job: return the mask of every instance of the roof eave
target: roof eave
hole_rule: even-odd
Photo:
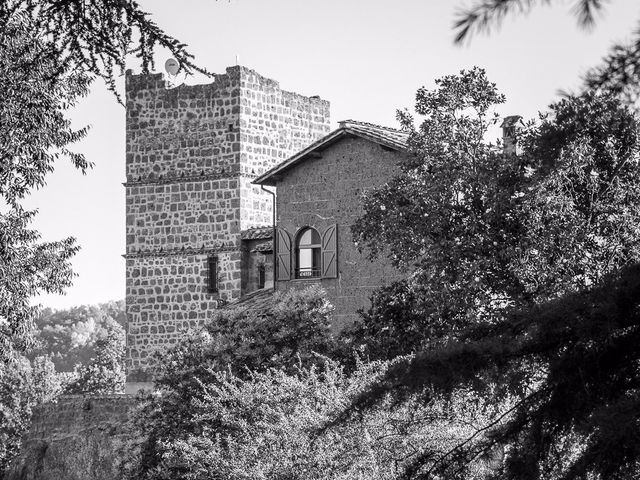
[[[263,174],[252,181],[253,184],[268,186],[277,186],[277,182],[282,178],[282,173],[297,164],[306,157],[320,150],[322,150],[346,135],[352,135],[363,138],[396,151],[403,152],[407,151],[406,146],[402,146],[394,143],[385,141],[361,131],[347,126],[335,130],[292,157]]]
[[[280,179],[278,174],[282,172],[308,155],[328,145],[345,134],[345,128],[340,128],[328,134],[301,151],[284,162],[276,166],[255,179],[251,183],[268,186],[276,186],[277,181]]]

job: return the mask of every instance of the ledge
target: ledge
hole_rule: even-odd
[[[234,171],[229,172],[205,173],[193,175],[168,175],[166,176],[160,175],[156,178],[140,178],[136,180],[127,181],[122,183],[123,186],[128,187],[160,185],[195,182],[211,180],[228,179],[243,177],[250,179],[254,179],[259,176],[256,174],[251,174]]]
[[[206,255],[214,253],[234,251],[240,251],[240,247],[234,244],[227,244],[214,247],[203,248],[184,248],[162,249],[140,251],[132,253],[123,254],[122,257],[126,259],[134,258],[151,257],[185,256],[190,255]]]

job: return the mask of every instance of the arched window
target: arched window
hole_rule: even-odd
[[[295,257],[296,261],[295,278],[302,278],[319,277],[321,273],[321,238],[318,232],[314,228],[308,227],[300,231],[296,239],[295,248]]]

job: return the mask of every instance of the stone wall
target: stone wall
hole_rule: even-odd
[[[369,297],[376,288],[400,278],[401,274],[383,257],[371,263],[353,244],[351,227],[356,219],[362,215],[361,195],[364,190],[380,185],[391,178],[404,154],[384,148],[378,144],[358,137],[346,137],[321,152],[321,158],[308,158],[287,172],[278,183],[277,212],[277,226],[286,229],[294,242],[296,233],[305,226],[311,226],[317,229],[321,235],[327,227],[337,224],[337,258],[338,278],[308,279],[299,279],[277,282],[277,289],[305,287],[311,283],[320,283],[328,293],[330,300],[335,307],[335,328],[340,329],[357,319],[357,310],[370,304]]]
[[[210,84],[169,88],[162,74],[134,75],[128,70],[126,78],[127,121],[126,126],[126,186],[127,268],[126,304],[128,320],[128,378],[145,382],[147,367],[153,367],[153,353],[173,344],[183,330],[205,320],[220,303],[238,299],[246,290],[248,283],[242,281],[242,250],[241,231],[251,227],[272,225],[272,196],[250,183],[254,178],[324,135],[329,131],[329,102],[316,98],[310,98],[281,90],[278,83],[244,67],[236,66],[221,74]],[[208,259],[212,256],[218,257],[218,292],[209,292]]]
[[[60,397],[57,403],[46,404],[34,410],[31,428],[24,438],[21,455],[13,462],[4,480],[113,480],[117,478],[117,449],[126,441],[126,433],[124,427],[129,412],[136,404],[135,397],[124,395],[111,395],[89,396],[74,395]]]

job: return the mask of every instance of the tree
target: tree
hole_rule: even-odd
[[[107,319],[104,331],[95,342],[95,357],[91,359],[89,363],[84,365],[80,364],[74,368],[74,378],[64,387],[64,393],[75,394],[96,394],[123,393],[125,382],[125,366],[124,362],[125,348],[125,333],[124,328],[112,319]]]
[[[28,227],[36,212],[24,211],[20,201],[31,191],[44,185],[46,177],[58,159],[68,158],[83,174],[91,165],[83,156],[72,151],[70,146],[87,135],[87,128],[72,129],[66,113],[86,93],[92,78],[99,75],[115,93],[115,75],[124,73],[126,55],[134,52],[140,59],[145,72],[153,63],[153,50],[159,46],[169,49],[185,71],[198,70],[184,46],[160,30],[134,0],[7,0],[0,3],[0,90],[3,94],[0,107],[0,256],[0,369],[12,365],[33,346],[33,323],[37,310],[30,300],[41,292],[59,293],[72,283],[70,259],[78,249],[74,239],[69,238],[56,242],[41,242],[39,233]],[[14,412],[20,426],[30,417],[29,395],[27,383],[6,379],[8,385],[17,387],[13,394],[0,396],[0,411]],[[6,440],[11,447],[2,454],[5,463],[15,451],[16,439],[22,430],[13,427]],[[130,48],[135,41],[138,48]]]
[[[39,234],[28,227],[35,213],[24,211],[19,202],[31,189],[44,184],[44,176],[52,167],[52,163],[61,155],[70,155],[77,167],[84,169],[87,165],[83,158],[72,154],[66,149],[67,144],[82,138],[87,130],[73,131],[64,116],[67,105],[73,105],[73,98],[86,92],[86,79],[80,75],[72,75],[53,80],[49,75],[56,66],[54,60],[42,55],[40,42],[31,35],[28,22],[15,21],[8,24],[0,32],[0,52],[7,61],[0,67],[0,87],[5,94],[0,110],[0,116],[4,119],[0,126],[0,153],[2,160],[0,171],[0,194],[7,207],[0,214],[0,262],[4,268],[0,283],[0,351],[6,353],[15,347],[24,352],[31,344],[32,322],[36,309],[30,305],[29,299],[38,292],[59,292],[70,283],[72,276],[68,259],[78,250],[74,240],[68,239],[58,242],[38,243]]]
[[[428,117],[417,130],[407,124],[413,156],[399,176],[365,197],[365,213],[356,230],[357,240],[378,252],[389,251],[397,261],[416,265],[413,277],[378,293],[370,310],[356,330],[356,341],[367,343],[380,358],[405,348],[391,336],[407,328],[408,348],[419,352],[414,359],[399,363],[382,380],[360,396],[351,407],[353,411],[370,408],[392,395],[398,401],[416,394],[454,396],[458,388],[471,388],[484,395],[487,403],[500,404],[504,398],[518,398],[514,406],[436,462],[420,457],[406,470],[409,478],[464,478],[460,471],[469,461],[498,446],[505,446],[506,458],[498,479],[563,479],[634,478],[639,468],[637,336],[638,268],[639,261],[640,165],[637,118],[616,96],[590,92],[561,99],[537,124],[529,123],[518,138],[523,153],[517,156],[492,153],[490,144],[470,149],[465,140],[475,138],[468,115],[482,90],[457,86],[478,84],[476,79],[467,72],[439,83],[436,92],[419,91],[417,110]]]
[[[388,401],[389,393],[398,401],[423,391],[452,395],[465,386],[487,394],[478,378],[490,378],[498,381],[503,391],[518,395],[519,399],[507,414],[485,427],[486,434],[476,442],[464,441],[434,464],[427,458],[418,458],[411,467],[415,478],[466,478],[456,473],[476,456],[502,445],[506,452],[505,461],[496,478],[526,480],[555,479],[569,480],[624,479],[636,478],[640,467],[640,398],[638,394],[640,353],[640,265],[636,264],[606,277],[599,285],[526,310],[516,311],[495,324],[472,327],[456,340],[441,348],[423,351],[414,358],[398,363],[387,372],[385,378],[360,395],[351,405],[350,411],[360,411]]]
[[[605,91],[620,96],[630,105],[638,106],[640,81],[640,31],[634,31],[630,42],[614,44],[600,66],[593,68],[585,77],[585,90]],[[455,39],[456,43],[460,43],[478,32],[487,32],[499,25],[505,17],[514,13],[526,13],[538,5],[553,3],[548,0],[537,2],[530,0],[478,0],[469,8],[461,9],[458,13],[454,26],[457,31]],[[593,27],[596,21],[596,14],[602,10],[608,2],[600,0],[574,0],[573,11],[580,27],[587,28]]]
[[[55,372],[53,364],[48,357],[38,357],[31,361],[23,356],[13,353],[10,357],[0,363],[0,415],[0,476],[1,478],[10,461],[20,450],[22,434],[29,428],[32,410],[35,406],[46,402],[56,397],[60,390],[60,383]]]
[[[49,308],[43,309],[35,319],[36,328],[35,335],[36,345],[28,354],[28,359],[40,355],[49,355],[54,363],[58,372],[72,372],[76,364],[89,364],[91,360],[97,353],[96,345],[97,341],[107,336],[116,321],[122,328],[126,328],[126,317],[124,307],[124,301],[120,300],[96,305],[86,305],[53,311]],[[124,345],[124,336],[121,341]]]
[[[484,141],[487,126],[496,119],[488,115],[490,108],[504,100],[479,68],[439,80],[435,91],[418,90],[416,111],[426,117],[417,130],[409,113],[399,114],[405,129],[410,133],[409,148],[413,156],[401,166],[401,173],[385,185],[364,195],[364,216],[355,223],[354,238],[361,248],[369,248],[373,256],[386,251],[396,263],[413,268],[412,276],[374,294],[372,306],[351,335],[357,342],[367,344],[371,353],[382,358],[418,350],[451,337],[474,323],[490,323],[500,319],[509,308],[524,308],[597,283],[604,275],[638,259],[638,207],[640,203],[637,123],[632,113],[614,97],[591,93],[565,99],[551,106],[551,115],[542,118],[538,126],[531,123],[520,136],[524,154],[512,156]]]
[[[33,318],[37,310],[29,304],[29,299],[40,292],[60,292],[71,283],[72,277],[69,260],[78,248],[72,237],[58,242],[39,243],[39,234],[27,227],[35,213],[24,211],[19,202],[33,189],[41,187],[57,159],[68,158],[84,173],[91,165],[83,156],[70,150],[70,145],[86,136],[87,128],[73,130],[65,113],[87,92],[90,79],[99,75],[114,93],[117,69],[123,74],[127,53],[136,53],[141,60],[144,72],[153,64],[153,50],[159,46],[169,49],[187,72],[200,69],[193,64],[185,46],[163,32],[143,12],[136,1],[104,0],[89,2],[82,0],[8,0],[0,5],[0,52],[4,61],[0,67],[0,89],[3,93],[0,128],[0,195],[6,206],[0,215],[0,261],[4,272],[0,292],[0,350],[5,353],[12,347],[24,352],[32,343]],[[130,47],[137,40],[137,48]]]
[[[195,71],[207,74],[205,70],[193,63],[193,56],[186,51],[186,46],[160,29],[141,8],[137,0],[99,0],[88,2],[81,0],[5,0],[0,7],[0,25],[5,26],[17,21],[29,23],[32,36],[43,44],[39,55],[51,58],[57,68],[47,73],[53,77],[66,75],[70,72],[81,72],[85,75],[101,77],[116,96],[115,76],[124,74],[126,57],[134,53],[140,60],[143,72],[147,72],[154,66],[153,53],[158,47],[166,48],[179,63],[182,70],[189,74]],[[38,71],[38,64],[26,62],[25,66],[33,72]]]

